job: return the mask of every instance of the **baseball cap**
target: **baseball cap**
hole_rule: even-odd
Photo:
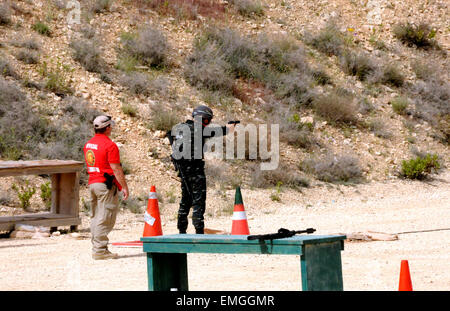
[[[96,117],[93,122],[95,130],[96,129],[101,129],[107,127],[109,124],[112,128],[115,124],[115,123],[110,116],[101,115]]]

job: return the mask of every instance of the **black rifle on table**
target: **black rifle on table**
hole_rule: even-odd
[[[234,124],[235,125],[240,123],[240,121],[236,120],[232,121],[228,121],[228,124]]]
[[[297,231],[293,230],[289,230],[284,228],[280,228],[277,233],[266,234],[260,235],[249,235],[246,240],[269,240],[285,238],[291,237],[297,234],[305,233],[309,234],[313,233],[317,230],[312,228],[308,228],[305,230],[301,230]]]

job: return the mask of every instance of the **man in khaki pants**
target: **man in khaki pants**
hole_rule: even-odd
[[[94,121],[95,136],[86,143],[84,147],[84,153],[89,179],[88,183],[91,196],[91,215],[92,255],[93,259],[106,259],[117,258],[118,255],[109,251],[107,245],[109,240],[107,236],[112,230],[115,224],[117,214],[119,207],[119,199],[118,192],[122,191],[124,200],[128,199],[129,191],[120,162],[120,156],[118,147],[110,138],[111,132],[115,123],[110,116],[98,116]]]

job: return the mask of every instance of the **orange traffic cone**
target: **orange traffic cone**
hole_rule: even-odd
[[[147,210],[144,215],[145,224],[144,225],[143,237],[157,236],[162,235],[161,221],[160,216],[155,186],[153,184],[150,191],[148,203]]]
[[[241,187],[237,187],[236,189],[234,209],[232,220],[232,227],[231,234],[234,235],[248,235],[250,234],[247,221],[246,212],[245,212],[241,193],[240,188]]]
[[[408,261],[406,260],[402,260],[401,263],[400,277],[399,284],[399,291],[412,291],[412,284],[410,274]]]
[[[157,197],[156,194],[155,186],[151,186],[147,208],[147,210],[144,214],[144,219],[145,223],[144,226],[143,237],[146,237],[162,235],[162,232],[160,216]],[[130,241],[126,242],[120,242],[110,243],[114,246],[127,247],[142,247],[143,243],[142,241]]]

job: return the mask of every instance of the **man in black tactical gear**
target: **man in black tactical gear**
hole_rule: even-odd
[[[188,215],[191,207],[193,207],[192,221],[197,234],[204,234],[204,216],[206,204],[206,182],[204,156],[203,151],[206,140],[212,137],[217,137],[225,135],[233,131],[235,125],[229,124],[227,126],[215,127],[211,126],[206,129],[213,118],[213,111],[207,106],[202,105],[197,107],[193,111],[192,116],[194,120],[187,120],[186,122],[175,125],[172,130],[167,133],[173,152],[171,156],[179,177],[181,178],[181,188],[182,196],[179,208],[178,215],[177,228],[181,234],[186,233],[188,225]]]

